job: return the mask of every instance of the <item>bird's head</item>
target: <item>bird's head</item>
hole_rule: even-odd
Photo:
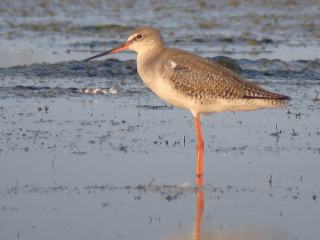
[[[130,50],[139,53],[151,51],[160,50],[165,47],[160,33],[157,29],[150,27],[142,27],[144,28],[139,28],[133,31],[129,36],[126,42],[123,43],[116,47],[86,59],[84,60],[87,61],[98,58],[103,56],[120,52],[126,50]]]

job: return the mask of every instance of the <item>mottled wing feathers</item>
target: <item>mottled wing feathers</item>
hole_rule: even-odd
[[[213,98],[238,99],[280,99],[278,100],[290,99],[286,96],[270,92],[252,83],[245,81],[237,74],[215,62],[211,62],[198,56],[192,54],[178,49],[171,49],[165,52],[164,62],[166,75],[170,80],[170,84],[179,91],[191,97],[201,100]]]

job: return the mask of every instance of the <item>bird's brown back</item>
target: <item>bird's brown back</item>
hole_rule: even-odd
[[[162,53],[162,63],[158,64],[164,69],[160,69],[166,77],[166,79],[170,79],[170,84],[178,91],[193,98],[201,100],[206,100],[214,98],[233,99],[262,99],[285,100],[290,98],[286,96],[265,90],[258,86],[250,82],[246,81],[237,74],[216,62],[211,62],[203,58],[188,52],[179,49],[169,48]]]

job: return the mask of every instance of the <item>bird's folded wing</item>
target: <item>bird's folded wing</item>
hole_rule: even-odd
[[[252,83],[243,80],[240,76],[216,62],[210,62],[207,60],[198,56],[174,48],[175,51],[171,51],[169,56],[166,57],[165,70],[167,73],[171,85],[180,92],[191,97],[199,99],[199,100],[211,98],[240,99],[252,98],[265,99],[286,99],[286,96],[270,92]]]

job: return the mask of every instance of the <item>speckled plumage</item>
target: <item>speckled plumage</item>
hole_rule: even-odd
[[[161,55],[162,59],[167,59],[161,63],[165,65],[164,68],[165,73],[169,79],[174,88],[189,96],[200,100],[204,100],[210,98],[237,99],[253,98],[264,99],[287,99],[286,96],[270,92],[252,83],[243,80],[240,76],[216,62],[209,62],[208,60],[178,49],[171,49],[167,48]],[[176,64],[175,67],[171,67],[173,62]],[[169,61],[171,64],[167,66]]]

